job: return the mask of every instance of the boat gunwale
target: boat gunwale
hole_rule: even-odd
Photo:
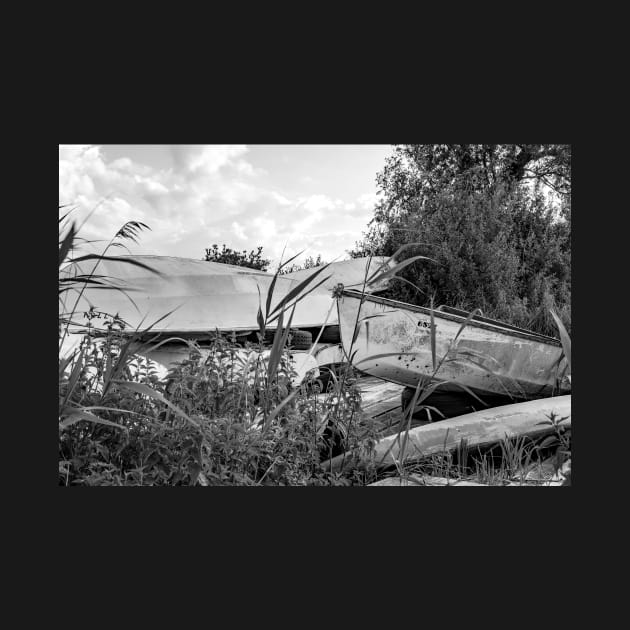
[[[496,320],[497,324],[490,324],[486,322],[473,319],[470,320],[469,325],[500,333],[554,346],[562,348],[560,340],[555,338],[518,328],[513,327],[507,328]],[[350,289],[343,289],[342,296],[370,301],[397,308],[418,312],[430,316],[431,314],[431,309],[426,307],[410,304],[370,294],[363,294],[362,292]],[[433,314],[436,319],[440,318],[459,323],[466,321],[466,317],[461,316],[434,309]],[[338,320],[342,321],[340,315]]]

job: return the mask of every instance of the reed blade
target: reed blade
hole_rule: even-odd
[[[76,234],[75,229],[74,222],[70,226],[69,230],[62,243],[59,252],[59,268],[63,264],[69,251],[72,246]]]
[[[146,384],[122,380],[118,380],[114,382],[119,387],[128,389],[136,393],[147,396],[165,404],[177,414],[187,420],[197,428],[200,428],[198,423],[192,419],[178,407],[165,398],[161,393],[155,390]]]
[[[418,260],[429,260],[433,262],[438,262],[433,259],[429,257],[425,256],[414,256],[410,258],[405,260],[377,276],[372,278],[366,285],[371,286],[382,280],[395,276],[396,273],[401,270]]]
[[[549,310],[558,328],[560,335],[563,351],[568,363],[569,367],[569,371],[571,371],[571,340],[567,332],[565,327],[557,313],[552,309]]]
[[[435,298],[431,297],[430,312],[430,342],[431,346],[432,362],[433,370],[436,371],[436,330],[434,314],[434,299]]]
[[[144,263],[133,259],[129,259],[117,256],[109,256],[101,254],[87,254],[73,259],[72,262],[81,262],[90,260],[103,261],[123,262],[123,263],[139,267],[155,274],[160,277],[164,277],[164,274]]]
[[[78,408],[64,413],[64,419],[59,424],[61,428],[66,428],[81,420],[86,420],[91,422],[115,427],[123,430],[128,431],[127,427],[102,418],[90,412],[80,408]]]
[[[328,263],[309,276],[308,278],[301,282],[284,297],[269,314],[272,315],[288,303],[292,299],[300,294],[302,290],[306,288],[312,281],[330,265],[330,263]],[[316,287],[312,287],[306,295],[312,291]],[[327,276],[322,282],[330,278],[332,276]]]

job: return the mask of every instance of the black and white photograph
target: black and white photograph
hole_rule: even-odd
[[[59,361],[58,486],[571,486],[571,144],[59,144],[59,254],[58,297]]]

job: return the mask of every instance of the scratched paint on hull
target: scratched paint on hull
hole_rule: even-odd
[[[471,322],[462,331],[456,343],[452,343],[460,328],[461,321],[444,318],[435,312],[437,360],[446,357],[435,379],[456,382],[479,391],[510,395],[517,398],[547,396],[554,391],[557,374],[562,375],[567,361],[560,362],[561,348],[535,338],[520,337],[505,329],[478,326]],[[355,365],[363,371],[382,379],[414,388],[421,379],[433,374],[433,364],[430,343],[430,316],[424,313],[400,308],[392,308],[385,304],[368,299],[362,305],[359,320],[359,333],[353,348]],[[338,301],[341,336],[345,351],[349,353],[360,299],[345,294]]]

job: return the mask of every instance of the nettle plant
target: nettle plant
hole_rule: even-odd
[[[268,366],[270,357],[261,355],[255,343],[240,347],[224,337],[218,336],[204,349],[191,342],[189,356],[169,371],[166,388],[171,401],[205,427],[208,433],[204,442],[205,451],[203,473],[209,484],[252,485],[322,485],[326,484],[349,485],[349,480],[337,479],[320,468],[320,460],[335,448],[344,450],[373,445],[376,436],[375,423],[362,417],[360,411],[360,395],[355,376],[342,379],[333,375],[326,393],[313,389],[308,378],[297,386],[292,383],[294,372],[289,346],[284,347],[273,381],[270,385]],[[274,409],[267,417],[264,413],[265,408]]]
[[[130,382],[146,383],[160,389],[160,382],[157,366],[155,362],[141,355],[133,354],[126,348],[128,340],[127,323],[116,315],[111,315],[91,308],[88,312],[83,313],[83,317],[86,322],[86,327],[82,338],[78,345],[79,352],[83,352],[85,363],[83,368],[81,385],[83,389],[92,394],[96,394],[103,391],[104,386],[110,381],[117,365],[119,369],[119,376]],[[99,328],[95,329],[91,322],[96,319],[101,321]]]
[[[275,408],[292,392],[291,380],[295,375],[288,348],[283,348],[273,382],[268,379],[268,359],[255,344],[246,343],[244,349],[218,333],[207,347],[201,348],[196,342],[188,341],[189,356],[170,369],[166,379],[170,400],[187,413],[207,416],[211,418],[228,415],[237,417],[247,424],[255,424],[263,420],[262,408]]]

